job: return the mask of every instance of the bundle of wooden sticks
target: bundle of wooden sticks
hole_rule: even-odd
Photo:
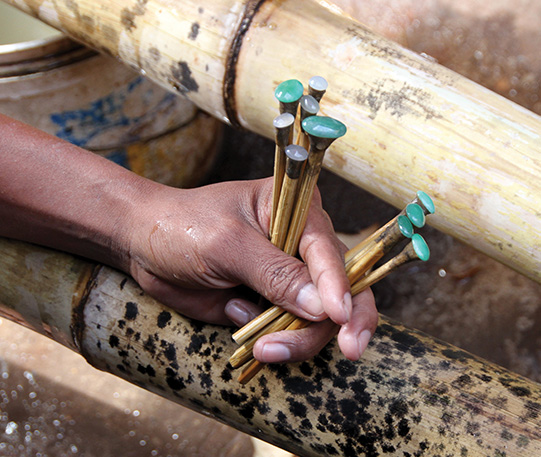
[[[270,229],[271,243],[295,257],[306,221],[309,207],[322,165],[325,152],[332,143],[346,133],[346,126],[336,119],[317,115],[321,100],[327,89],[327,81],[318,75],[309,80],[307,96],[301,82],[294,79],[283,82],[276,88],[275,95],[279,103],[280,115],[275,118],[276,142],[274,173],[273,202]],[[345,270],[350,281],[352,295],[360,293],[405,263],[418,259],[426,261],[429,257],[429,249],[422,236],[414,232],[414,227],[420,228],[424,226],[426,216],[435,210],[432,199],[425,192],[419,191],[414,200],[394,218],[348,252],[345,257]],[[253,358],[252,350],[257,340],[263,335],[284,330],[296,330],[308,326],[309,322],[290,313],[277,306],[272,306],[235,333],[232,338],[240,345],[228,362],[235,368],[244,366],[238,381],[244,384],[250,381],[264,365]],[[399,243],[405,240],[409,240],[402,251],[377,268],[372,268]]]

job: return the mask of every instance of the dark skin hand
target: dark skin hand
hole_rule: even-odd
[[[371,291],[366,291],[352,298],[344,269],[344,246],[337,238],[317,194],[313,200],[299,249],[302,261],[284,253],[268,241],[272,179],[224,183],[193,189],[175,189],[143,178],[89,152],[0,115],[0,220],[8,221],[0,227],[0,235],[36,243],[81,255],[115,267],[131,275],[149,295],[187,316],[210,323],[244,325],[261,311],[253,302],[239,296],[237,286],[244,285],[262,295],[271,302],[315,323],[302,330],[276,333],[260,338],[254,349],[254,356],[264,363],[304,360],[316,354],[337,332],[340,348],[347,358],[355,360],[361,356],[377,324],[377,313]]]

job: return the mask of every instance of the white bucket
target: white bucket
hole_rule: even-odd
[[[0,112],[104,156],[142,175],[166,184],[183,187],[196,185],[212,165],[222,131],[221,123],[202,112],[188,100],[165,90],[111,57],[100,54],[73,41],[54,29],[8,5],[0,3]]]

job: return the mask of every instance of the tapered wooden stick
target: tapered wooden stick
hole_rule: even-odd
[[[346,269],[358,256],[362,255],[362,251],[364,250],[391,225],[396,223],[397,217],[401,215],[406,215],[417,222],[415,224],[417,228],[421,228],[423,224],[423,217],[420,213],[420,211],[426,216],[435,212],[435,206],[430,196],[422,191],[417,191],[415,199],[409,204],[394,218],[371,234],[349,251],[346,255]],[[409,207],[410,204],[419,206],[420,210],[413,206]],[[409,208],[409,215],[408,212],[408,206]]]
[[[302,146],[296,145],[290,145],[285,148],[286,162],[286,170],[283,179],[283,183],[281,187],[280,197],[276,214],[276,218],[272,233],[271,242],[277,247],[283,250],[293,210],[303,168],[308,158],[308,152]]]
[[[318,102],[313,96],[309,95],[304,95],[300,101],[300,114],[298,117],[299,127],[296,131],[297,135],[295,143],[307,149],[309,148],[309,139],[302,127],[302,123],[307,117],[311,116],[315,116],[319,111],[320,107]]]
[[[318,102],[320,102],[328,87],[328,83],[324,77],[320,76],[314,76],[310,78],[308,85],[309,95],[313,96]]]
[[[301,236],[306,222],[308,211],[316,184],[318,179],[326,149],[331,145],[333,141],[345,134],[347,129],[343,123],[334,119],[326,117],[311,116],[305,119],[302,124],[310,140],[310,152],[308,162],[303,173],[301,184],[298,194],[286,241],[283,251],[291,255],[296,255]],[[257,361],[253,361],[249,367],[249,375],[242,372],[238,382],[250,379],[262,368],[263,364]]]
[[[362,276],[379,260],[383,257],[400,241],[413,236],[413,228],[409,218],[403,215],[399,215],[396,219],[396,222],[388,226],[384,232],[380,234],[377,238],[364,249],[359,251],[351,260],[346,267],[346,273],[351,284],[355,283]]]
[[[410,243],[396,256],[372,272],[353,284],[351,290],[352,295],[356,295],[382,279],[406,263],[419,259],[425,261],[429,260],[430,252],[428,246],[422,236],[418,234],[414,234]]]
[[[342,136],[346,133],[346,126],[338,120],[327,117],[314,116],[306,118],[303,122],[302,125],[309,137],[310,141],[310,150],[308,162],[305,168],[297,200],[284,250],[287,254],[296,255],[301,236],[305,226],[309,208],[311,203],[313,194],[322,165],[325,152],[328,147],[338,138]]]
[[[229,359],[229,362],[233,368],[237,368],[243,365],[252,358],[252,351],[255,344],[260,337],[267,334],[276,332],[288,328],[291,323],[295,320],[295,316],[289,313],[284,313],[282,316],[275,320],[246,341],[237,349]]]
[[[277,306],[272,306],[252,320],[233,334],[232,337],[235,342],[240,345],[244,344],[248,339],[254,335],[261,329],[265,327],[273,321],[281,316],[286,311],[282,308]]]
[[[285,171],[285,149],[287,145],[292,143],[294,121],[295,123],[295,117],[290,113],[285,112],[276,117],[273,122],[275,129],[275,141],[276,143],[275,150],[273,183],[272,206],[270,228],[270,235],[272,238],[272,231],[277,212],[281,189]]]

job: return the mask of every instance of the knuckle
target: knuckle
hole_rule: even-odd
[[[292,257],[288,258],[284,256],[279,262],[274,258],[263,263],[261,273],[266,280],[265,282],[266,290],[262,293],[272,302],[277,305],[288,304],[288,299],[292,290],[296,290],[305,278],[306,268],[303,264]]]

